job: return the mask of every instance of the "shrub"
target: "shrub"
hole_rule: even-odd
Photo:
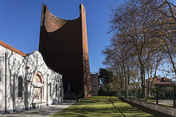
[[[168,97],[170,96],[170,93],[165,93],[165,96]]]
[[[90,94],[96,93],[94,91],[90,90],[87,91],[89,95]]]
[[[102,89],[98,90],[98,95],[101,96],[105,96],[106,95],[106,91]]]

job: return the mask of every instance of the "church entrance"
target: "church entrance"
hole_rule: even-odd
[[[33,82],[33,87],[34,85],[33,90],[33,102],[35,103],[42,102],[42,100],[44,97],[44,84],[42,74],[41,76],[40,72],[38,72],[34,75]]]
[[[33,94],[34,101],[41,101],[42,99],[42,88],[36,87],[34,87]]]

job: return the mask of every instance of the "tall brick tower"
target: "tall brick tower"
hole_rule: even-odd
[[[60,73],[63,74],[63,78],[64,90],[66,92],[68,91],[69,83],[71,92],[78,95],[78,94],[82,93],[84,97],[88,97],[92,96],[87,92],[92,89],[91,88],[91,84],[90,77],[91,79],[89,68],[88,44],[87,39],[87,33],[86,18],[85,9],[83,5],[81,3],[80,8],[80,17],[74,20],[67,20],[59,18],[55,16],[48,10],[47,6],[43,4],[42,7],[41,24],[40,31],[40,35],[39,50],[43,56],[44,60],[49,67],[55,71]]]

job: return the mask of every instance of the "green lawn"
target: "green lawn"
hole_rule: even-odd
[[[87,98],[83,99],[79,102],[78,102],[63,110],[53,115],[52,117],[72,117],[94,117],[96,116],[101,117],[99,116],[108,117],[154,117],[154,115],[144,112],[143,111],[138,109],[139,108],[134,107],[127,103],[122,102],[119,98],[115,97],[105,96],[94,96],[91,98]]]

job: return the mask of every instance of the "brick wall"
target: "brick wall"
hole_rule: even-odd
[[[80,6],[80,14],[81,22],[82,34],[81,32],[82,36],[82,42],[83,58],[83,69],[84,85],[84,89],[85,97],[91,97],[90,93],[89,95],[87,91],[91,90],[91,77],[89,67],[89,63],[88,48],[87,35],[87,31],[86,18],[86,14],[85,9],[82,3]]]
[[[77,93],[82,90],[86,96],[87,98],[88,94],[84,90],[87,89],[87,82],[89,85],[90,79],[89,64],[88,55],[87,36],[86,23],[85,19],[84,19],[80,17],[74,20],[67,20],[61,19],[57,17],[50,13],[46,5],[43,5],[42,10],[41,28],[40,33],[39,51],[40,51],[47,65],[52,69],[62,74],[63,74],[63,83],[65,92],[66,92],[68,88],[68,84],[70,83],[71,91]],[[84,20],[84,24],[82,24],[82,20]],[[80,9],[80,15],[82,11]],[[83,28],[81,27],[84,26]]]

